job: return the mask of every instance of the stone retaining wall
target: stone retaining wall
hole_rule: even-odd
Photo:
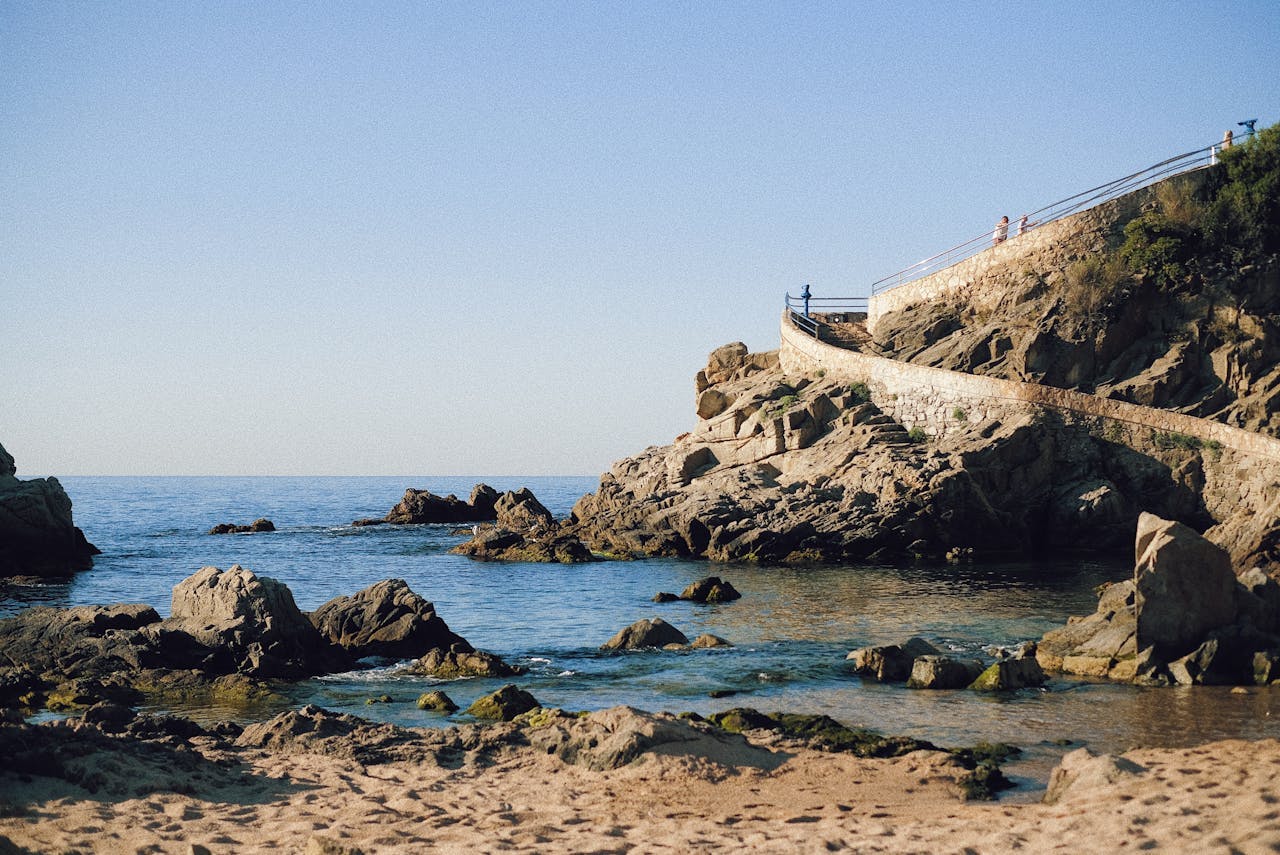
[[[780,359],[784,372],[803,375],[821,370],[830,376],[867,385],[874,403],[906,428],[919,427],[931,436],[941,436],[965,423],[1046,407],[1074,414],[1145,427],[1161,433],[1179,434],[1244,453],[1280,459],[1280,440],[1210,420],[1055,387],[958,372],[889,359],[821,343],[795,327],[785,312],[782,317]]]

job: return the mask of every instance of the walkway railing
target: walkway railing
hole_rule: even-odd
[[[1009,223],[1008,235],[1011,240],[1024,231],[1033,229],[1154,183],[1172,175],[1205,167],[1214,162],[1222,144],[1216,143],[1168,159],[1135,173],[1082,192],[1027,214],[1025,223],[1020,229],[1018,220]],[[871,287],[871,294],[878,294],[969,258],[993,244],[996,230],[992,227],[964,242],[874,282]]]
[[[785,298],[785,303],[788,314],[794,324],[800,329],[817,339],[822,339],[822,330],[831,324],[854,320],[850,315],[865,314],[868,309],[868,297],[815,297],[809,296],[793,297],[788,293]]]

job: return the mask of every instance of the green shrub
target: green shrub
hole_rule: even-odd
[[[1215,246],[1228,250],[1237,261],[1262,253],[1280,252],[1280,124],[1259,131],[1253,138],[1222,152],[1219,168],[1223,182],[1208,207],[1205,220],[1205,232]]]
[[[870,401],[871,396],[868,386],[862,382],[854,382],[849,388],[855,399],[859,403],[864,403]]]
[[[962,422],[968,422],[967,412],[963,408],[956,406],[952,412],[952,417],[955,421]]]
[[[1196,450],[1200,449],[1203,444],[1201,440],[1195,437],[1175,432],[1161,432],[1156,434],[1155,439],[1157,447],[1167,450],[1171,449]]]
[[[1119,257],[1132,271],[1150,276],[1159,286],[1170,286],[1180,283],[1189,273],[1188,262],[1195,252],[1198,239],[1196,230],[1172,220],[1162,213],[1150,212],[1135,218],[1124,226],[1125,239],[1119,250]]]
[[[911,428],[908,432],[908,438],[914,443],[920,444],[927,441],[928,437],[923,428],[917,426]]]

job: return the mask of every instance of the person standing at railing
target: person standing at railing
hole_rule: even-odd
[[[1225,131],[1221,147],[1223,151],[1231,148],[1233,144],[1233,131],[1229,129]]]
[[[1009,218],[1005,214],[996,225],[993,234],[992,242],[993,246],[1001,244],[1007,240],[1009,227]]]
[[[1016,227],[1015,237],[1024,234],[1029,230],[1030,226],[1028,219],[1030,215],[1023,214],[1020,218]]]

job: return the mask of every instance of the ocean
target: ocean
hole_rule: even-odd
[[[1093,612],[1096,586],[1131,572],[1124,562],[1063,558],[994,564],[778,567],[709,563],[668,558],[573,565],[477,562],[448,552],[463,539],[448,526],[351,527],[352,519],[383,516],[410,487],[466,497],[479,481],[503,491],[527,486],[559,517],[598,482],[591,477],[60,477],[74,504],[75,521],[102,552],[91,569],[68,580],[31,585],[0,581],[0,617],[27,607],[142,602],[167,615],[173,585],[204,566],[242,566],[286,583],[304,611],[388,577],[401,578],[436,606],[439,616],[475,646],[530,669],[515,681],[545,705],[587,711],[624,703],[649,710],[711,712],[737,706],[829,715],[847,724],[954,745],[1003,740],[1028,750],[1015,773],[1041,780],[1061,752],[1086,743],[1094,751],[1196,744],[1210,739],[1280,737],[1280,693],[1272,688],[1147,688],[1056,678],[1043,689],[996,695],[963,691],[933,692],[863,682],[851,674],[844,657],[851,649],[919,636],[963,656],[1039,637],[1073,615]],[[290,704],[311,703],[401,725],[444,726],[457,720],[416,709],[421,692],[441,687],[462,707],[506,681],[475,679],[446,682],[395,675],[393,666],[305,681],[284,691]],[[644,617],[662,617],[691,637],[707,631],[732,641],[733,649],[603,655],[597,648],[618,630]],[[652,603],[655,592],[676,592],[705,575],[720,575],[742,592],[742,599],[729,604]],[[274,520],[276,533],[207,535],[217,522],[249,523],[260,516]],[[268,704],[258,709],[177,709],[196,718],[263,718],[279,710]],[[366,703],[386,694],[390,703]]]

